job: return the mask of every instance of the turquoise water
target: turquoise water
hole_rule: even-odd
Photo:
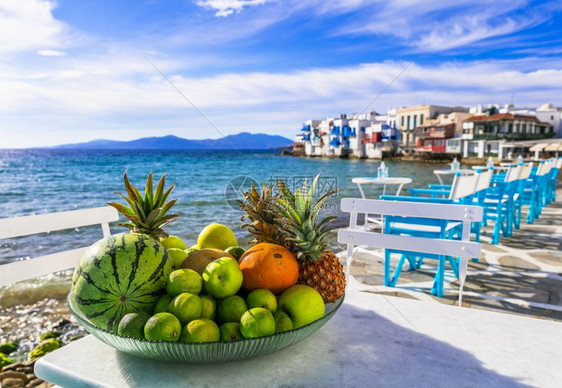
[[[114,192],[125,192],[122,177],[127,168],[129,178],[135,186],[143,188],[148,172],[153,171],[156,180],[167,172],[167,185],[177,184],[170,198],[179,198],[173,210],[181,216],[180,220],[167,226],[167,232],[184,238],[188,244],[195,243],[199,231],[207,224],[217,222],[229,225],[243,242],[248,240],[247,234],[240,228],[242,212],[238,209],[234,200],[239,193],[236,189],[243,180],[246,188],[251,178],[259,183],[275,181],[279,177],[284,178],[290,187],[295,187],[306,177],[310,178],[321,173],[321,190],[338,187],[341,191],[331,200],[330,212],[339,215],[337,204],[342,197],[359,197],[360,193],[352,178],[362,176],[375,176],[380,162],[371,160],[304,158],[281,156],[273,152],[201,151],[112,151],[72,150],[0,150],[0,217],[11,217],[102,206],[111,201],[123,202]],[[101,227],[87,227],[71,231],[55,232],[45,236],[26,237],[0,241],[0,264],[65,249],[86,245],[101,237]],[[437,182],[432,170],[449,167],[444,164],[433,164],[388,161],[390,176],[411,177],[413,182],[409,187],[421,187]],[[125,229],[116,225],[112,227],[112,234]]]

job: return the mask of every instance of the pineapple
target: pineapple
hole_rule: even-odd
[[[293,194],[281,179],[278,184],[279,196],[273,196],[273,188],[264,186],[261,196],[253,186],[251,192],[244,193],[245,201],[239,201],[241,208],[248,214],[241,219],[247,218],[251,223],[243,225],[255,238],[254,242],[268,242],[285,246],[295,255],[299,264],[299,284],[304,284],[315,288],[322,296],[325,303],[332,302],[337,299],[344,293],[345,285],[345,273],[339,260],[331,251],[327,250],[325,240],[332,229],[325,225],[337,217],[328,217],[319,221],[318,217],[325,200],[337,191],[331,191],[323,195],[313,204],[313,196],[319,176],[314,179],[309,191],[306,183]]]
[[[161,228],[180,217],[176,214],[166,214],[176,202],[177,198],[166,203],[168,197],[175,186],[174,184],[164,192],[164,187],[166,174],[164,174],[158,183],[155,191],[153,194],[153,185],[152,172],[148,174],[144,197],[129,181],[127,177],[127,171],[124,172],[124,181],[128,197],[118,193],[127,203],[130,207],[114,202],[108,204],[116,209],[130,221],[118,224],[127,228],[132,232],[144,234],[156,239],[157,241],[169,235]]]
[[[291,250],[292,244],[290,240],[287,241],[288,235],[275,221],[276,214],[274,210],[276,206],[273,195],[273,186],[267,187],[265,181],[260,195],[253,183],[251,185],[251,191],[243,193],[245,201],[237,200],[241,209],[247,213],[247,214],[240,218],[242,222],[250,221],[241,226],[249,231],[255,237],[250,243],[255,244],[265,242],[281,245]]]
[[[324,194],[313,204],[313,195],[319,178],[318,174],[307,192],[307,182],[293,194],[281,179],[278,184],[278,189],[281,196],[275,199],[278,203],[279,217],[275,220],[292,236],[288,238],[294,244],[293,251],[299,263],[299,284],[304,284],[315,288],[322,296],[325,303],[330,303],[342,296],[345,290],[345,274],[341,263],[334,253],[327,249],[325,240],[333,227],[327,227],[326,224],[338,217],[330,216],[319,221],[318,217],[325,200],[338,190],[334,190]]]

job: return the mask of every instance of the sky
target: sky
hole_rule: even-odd
[[[424,104],[466,106],[513,103],[518,107],[537,107],[547,102],[562,108],[562,1],[413,0],[148,0],[0,0],[0,148],[40,147],[102,139],[126,140],[171,134],[188,139],[216,138],[241,132],[276,134],[293,138],[305,121],[374,110],[383,114],[387,109]]]

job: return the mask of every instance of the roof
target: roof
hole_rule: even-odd
[[[489,116],[481,115],[473,116],[465,120],[465,122],[470,122],[491,121],[512,120],[516,119],[527,120],[533,121],[539,124],[551,126],[551,124],[540,121],[536,116],[507,113],[497,113]]]

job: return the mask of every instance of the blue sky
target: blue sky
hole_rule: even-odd
[[[547,102],[562,107],[562,2],[460,0],[456,1],[280,0],[198,0],[158,1],[58,0],[0,0],[0,148],[36,147],[104,138],[123,140],[171,134],[186,138],[216,138],[222,135],[207,123],[152,65],[165,75],[224,135],[243,131],[277,134],[292,138],[305,120],[361,111],[401,72],[408,68],[369,108],[378,111],[422,103],[469,106],[494,103],[512,103],[521,107],[536,107]]]

